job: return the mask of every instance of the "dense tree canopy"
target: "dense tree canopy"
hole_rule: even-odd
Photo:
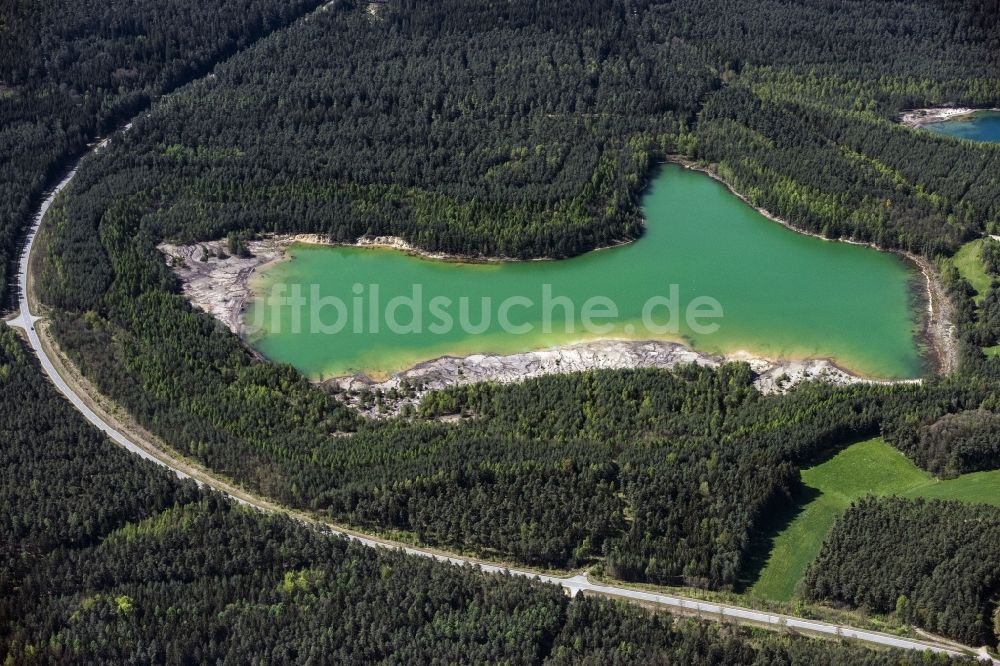
[[[910,422],[893,432],[892,442],[919,465],[940,476],[951,477],[968,472],[1000,468],[1000,415],[985,409],[944,414],[940,419],[924,425],[920,421]]]
[[[42,288],[47,301],[57,306],[56,334],[85,375],[180,451],[279,500],[367,528],[405,531],[420,540],[548,565],[572,565],[605,555],[611,573],[631,579],[730,587],[738,582],[750,538],[777,504],[788,503],[800,463],[848,438],[875,435],[882,426],[979,407],[994,394],[993,384],[943,383],[924,388],[807,388],[785,398],[759,400],[746,367],[673,373],[608,373],[535,381],[516,388],[481,387],[432,397],[423,412],[433,417],[448,404],[479,416],[455,427],[421,421],[366,424],[294,372],[253,360],[234,337],[187,305],[155,245],[165,238],[188,240],[251,232],[312,230],[349,240],[363,234],[398,233],[429,249],[514,255],[569,254],[638,232],[637,197],[653,157],[673,150],[706,149],[712,128],[749,122],[763,160],[779,155],[780,138],[816,167],[791,166],[820,190],[835,188],[845,209],[855,210],[856,167],[802,151],[801,145],[830,146],[817,132],[833,132],[856,152],[881,144],[894,161],[918,144],[937,148],[949,166],[910,191],[877,168],[878,181],[919,201],[953,201],[986,190],[991,172],[976,165],[989,150],[896,128],[872,111],[841,113],[832,101],[788,101],[754,78],[735,80],[756,61],[784,68],[787,60],[770,53],[766,33],[721,73],[717,56],[733,40],[697,36],[713,20],[724,34],[733,16],[709,18],[699,4],[596,2],[580,13],[564,2],[484,4],[394,3],[373,11],[342,1],[268,38],[161,104],[84,168],[50,217]],[[949,82],[978,75],[982,65],[963,60],[992,37],[967,16],[952,17],[955,55],[939,59],[940,8],[919,3],[917,12],[863,18],[865,2],[847,7],[858,21],[826,17],[818,2],[795,8],[854,45],[815,57],[846,72],[876,66],[885,52],[913,49],[922,75]],[[941,226],[940,206],[894,220],[931,249],[946,248],[983,223],[992,199],[962,220]],[[886,37],[890,19],[903,21],[913,39]],[[814,44],[794,35],[785,48],[809,53]],[[694,28],[678,18],[681,9],[707,23]],[[870,142],[871,126],[888,139]],[[911,246],[887,235],[880,243]],[[792,197],[811,206],[816,197]]]
[[[670,659],[685,664],[895,664],[903,655],[682,621],[619,603],[582,597],[571,601],[557,588],[507,576],[490,575],[396,552],[377,551],[294,522],[236,506],[118,448],[94,430],[49,386],[12,331],[0,324],[0,386],[5,400],[0,415],[3,510],[0,525],[0,649],[8,663],[286,663],[327,662],[564,664],[569,663],[661,663]]]
[[[130,0],[112,3],[95,0],[36,2],[29,0],[5,0],[0,23],[0,152],[4,159],[0,161],[0,283],[6,301],[16,255],[33,207],[54,177],[93,140],[146,107],[152,99],[207,71],[214,63],[318,5],[320,0],[223,0],[197,4],[188,0]]]
[[[956,502],[868,498],[857,503],[837,521],[819,556],[808,571],[805,582],[809,594],[816,598],[837,600],[883,612],[897,611],[904,620],[973,645],[997,645],[992,619],[997,607],[997,591],[1000,587],[1000,563],[994,555],[1000,551],[1000,512],[994,507],[968,505]]]
[[[361,527],[402,532],[424,542],[544,565],[571,566],[603,558],[607,572],[632,580],[728,587],[739,585],[751,537],[769,528],[774,509],[789,504],[801,465],[846,440],[883,433],[918,462],[940,473],[996,466],[989,429],[996,412],[1000,363],[978,351],[1000,331],[1000,316],[975,304],[962,279],[946,274],[962,339],[963,374],[917,386],[806,386],[786,396],[762,397],[752,389],[749,367],[590,374],[542,379],[511,387],[479,386],[432,395],[418,419],[369,424],[293,371],[252,358],[240,341],[185,301],[155,245],[164,240],[244,239],[254,233],[312,231],[346,242],[362,235],[397,234],[428,250],[523,257],[570,255],[641,234],[640,194],[656,161],[676,153],[702,160],[755,203],[808,230],[936,256],[1000,222],[999,149],[915,132],[891,122],[903,107],[950,102],[996,104],[998,39],[990,2],[944,2],[710,1],[445,2],[334,3],[257,43],[155,106],[87,163],[48,219],[40,285],[62,347],[96,386],[184,455],[279,501]],[[8,220],[7,248],[14,247],[30,203],[54,168],[103,128],[306,6],[226,3],[218,16],[241,16],[226,32],[208,4],[161,39],[117,75],[66,56],[33,73],[9,54],[0,103],[30,116],[2,151],[40,162],[12,170]],[[90,41],[96,28],[52,34],[106,64],[126,49],[116,39],[162,20],[157,13],[111,23],[107,49]],[[250,604],[230,609],[256,628],[277,604],[285,569],[266,569]],[[246,515],[223,518],[202,496],[191,500],[191,519],[211,533],[246,530]],[[166,543],[190,537],[156,529],[144,549],[174,567]],[[617,628],[580,642],[598,660],[609,654]],[[513,619],[510,632],[556,640],[556,629]],[[38,613],[72,615],[69,598],[80,579]],[[67,108],[69,140],[53,139],[43,128]],[[90,552],[99,572],[106,552],[124,560],[132,554],[113,541]],[[118,597],[151,599],[148,583],[131,578]],[[103,93],[110,75],[137,82],[111,98]],[[346,546],[319,567],[332,567],[355,557]],[[306,562],[301,591],[313,595],[317,579]],[[451,426],[430,418],[455,412],[474,416]],[[70,575],[59,558],[38,579]],[[103,596],[91,606],[98,615],[116,612]],[[749,661],[744,643],[734,643],[733,661]],[[577,636],[552,655],[570,660]],[[161,4],[166,17],[187,9],[177,2]],[[951,437],[955,425],[986,435]],[[63,94],[78,106],[44,106]],[[497,643],[484,637],[484,659]],[[97,106],[82,113],[79,98]],[[941,629],[961,634],[950,619]]]

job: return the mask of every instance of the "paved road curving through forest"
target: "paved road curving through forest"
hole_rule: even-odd
[[[457,565],[472,565],[487,573],[502,573],[534,579],[563,587],[569,594],[588,593],[620,598],[637,603],[661,607],[680,613],[712,620],[854,640],[876,645],[961,656],[975,655],[1000,666],[1000,661],[992,660],[985,653],[948,643],[913,639],[841,625],[735,606],[593,582],[583,573],[570,577],[562,577],[508,568],[465,557],[444,554],[433,550],[410,547],[340,530],[323,523],[323,528],[334,534],[347,537],[369,547],[400,548],[410,555],[426,557]],[[112,419],[97,406],[92,407],[60,373],[36,329],[40,317],[32,312],[29,296],[29,274],[31,255],[41,222],[55,199],[73,180],[80,162],[105,147],[111,139],[105,139],[80,159],[53,189],[40,206],[27,237],[26,245],[20,258],[18,275],[19,313],[9,324],[23,329],[45,372],[54,385],[86,419],[116,443],[134,454],[167,468],[182,478],[188,478],[226,494],[239,502],[267,512],[282,512],[315,526],[317,522],[235,488],[228,483],[140,440],[131,438],[109,423]],[[66,359],[59,359],[59,364],[68,363]]]

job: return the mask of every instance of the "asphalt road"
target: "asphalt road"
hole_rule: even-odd
[[[584,573],[567,578],[502,567],[465,557],[444,555],[438,552],[389,543],[376,539],[347,533],[328,527],[329,532],[350,538],[370,547],[400,548],[410,555],[432,558],[457,565],[472,565],[488,573],[507,573],[511,575],[535,579],[563,587],[572,595],[580,593],[602,594],[645,604],[651,604],[713,620],[799,631],[903,649],[942,653],[954,656],[969,655],[973,650],[962,651],[951,645],[911,639],[824,622],[727,605],[592,582]],[[190,467],[159,452],[154,455],[112,426],[91,408],[60,375],[42,343],[34,325],[41,318],[31,312],[28,294],[29,261],[40,223],[57,195],[69,185],[76,173],[79,162],[50,193],[38,210],[20,259],[18,278],[20,312],[9,324],[23,329],[45,372],[54,385],[86,419],[116,443],[138,456],[170,469],[181,478],[194,478],[197,482],[216,489],[243,503],[265,511],[275,511],[275,506],[244,493],[234,494],[228,484],[204,473],[189,474]],[[96,145],[89,155],[102,149],[108,141]],[[984,654],[976,653],[982,659],[1000,664]]]

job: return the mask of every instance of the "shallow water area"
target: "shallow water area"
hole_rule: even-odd
[[[672,164],[660,169],[644,199],[647,232],[636,242],[566,260],[486,263],[461,263],[426,259],[390,249],[294,244],[286,260],[267,266],[253,281],[254,296],[244,316],[251,344],[269,359],[290,363],[314,380],[358,373],[380,378],[442,355],[510,354],[594,339],[656,339],[680,341],[699,351],[715,354],[743,352],[773,359],[830,358],[840,366],[866,376],[891,379],[918,377],[926,370],[914,334],[919,318],[915,304],[924,278],[900,257],[862,246],[832,242],[797,233],[764,217],[707,175]]]
[[[922,126],[927,130],[956,138],[977,141],[1000,143],[1000,111],[991,110],[987,111],[979,111],[944,121],[928,123]]]

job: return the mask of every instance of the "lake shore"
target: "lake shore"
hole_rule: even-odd
[[[726,187],[728,191],[766,218],[794,232],[831,242],[838,242],[867,247],[884,252],[892,252],[917,268],[923,276],[926,284],[925,291],[926,314],[922,317],[917,334],[918,341],[924,349],[930,367],[936,374],[949,374],[958,368],[958,349],[952,311],[952,306],[935,267],[924,257],[901,250],[884,250],[873,243],[841,238],[828,238],[820,234],[799,228],[764,208],[756,205],[729,183],[714,166],[698,163],[680,156],[668,156],[668,161],[678,164],[686,168],[704,173]]]
[[[481,381],[511,382],[546,374],[592,370],[648,367],[667,368],[693,363],[715,367],[729,361],[747,361],[758,376],[756,387],[764,393],[783,392],[802,382],[815,379],[838,385],[866,382],[881,383],[909,383],[916,380],[882,380],[861,375],[837,366],[830,358],[776,359],[744,352],[721,355],[702,353],[677,342],[609,339],[583,342],[512,354],[473,354],[465,357],[447,355],[425,361],[390,376],[374,377],[361,374],[325,379],[323,383],[336,388],[342,396],[364,412],[359,396],[373,391],[398,395],[404,387],[421,387],[418,393]],[[246,242],[250,256],[228,256],[224,239],[188,245],[161,244],[159,248],[181,281],[184,294],[192,304],[213,315],[231,331],[245,340],[252,338],[244,326],[244,313],[254,294],[254,276],[274,263],[289,259],[288,248],[297,243],[326,246],[385,248],[432,260],[482,263],[506,261],[502,258],[464,257],[424,251],[393,235],[359,239],[356,243],[335,243],[317,234],[284,234]],[[927,306],[916,335],[929,366],[934,372],[947,373],[956,369],[957,354],[950,302],[932,264],[922,257],[904,252],[895,252],[924,276],[917,298]],[[800,234],[879,249],[873,245],[848,239],[830,239],[795,227],[783,219],[754,204],[734,188],[712,166],[697,163],[673,155],[668,160],[686,168],[707,174],[764,217]],[[405,401],[387,409],[396,414]]]
[[[467,260],[458,256],[424,251],[395,236],[364,237],[353,243],[330,242],[326,236],[318,234],[277,234],[244,242],[250,256],[229,256],[226,240],[215,240],[183,245],[162,242],[157,248],[167,257],[167,263],[181,280],[183,293],[191,303],[220,320],[233,333],[242,336],[245,332],[242,319],[246,306],[253,297],[252,280],[254,276],[273,264],[286,260],[289,247],[297,243],[326,246],[347,246],[392,249],[429,259],[449,261],[462,261]]]
[[[741,351],[723,355],[714,355],[696,351],[680,343],[654,340],[641,341],[609,339],[592,341],[509,355],[475,354],[463,357],[445,356],[420,363],[383,381],[375,381],[362,374],[331,379],[323,383],[335,388],[343,401],[367,416],[381,418],[396,416],[408,405],[416,407],[427,392],[482,382],[512,383],[547,375],[588,371],[647,368],[668,369],[691,364],[714,368],[730,362],[746,362],[756,375],[753,385],[763,394],[784,393],[807,381],[821,381],[838,387],[862,383],[879,385],[920,384],[921,379],[885,380],[864,377],[847,371],[828,359],[774,360]],[[370,393],[381,393],[384,397],[381,407],[369,400]]]
[[[819,380],[835,385],[916,383],[921,380],[883,380],[852,373],[826,358],[802,359],[772,359],[744,351],[715,355],[696,351],[685,345],[672,341],[607,339],[589,341],[512,354],[474,354],[466,356],[443,356],[425,361],[386,378],[373,378],[362,374],[338,377],[319,382],[335,389],[340,398],[363,413],[376,417],[397,415],[406,405],[415,405],[429,391],[484,381],[509,383],[543,375],[604,369],[654,368],[669,369],[688,364],[716,367],[727,362],[747,362],[756,374],[754,386],[764,394],[785,392],[806,381]],[[253,296],[253,278],[261,270],[277,262],[286,260],[288,248],[294,244],[341,245],[312,234],[280,235],[246,242],[251,257],[226,255],[226,241],[218,240],[188,245],[160,244],[166,262],[179,277],[184,294],[194,306],[214,316],[236,335],[247,339],[242,315]],[[360,240],[355,246],[388,248],[405,251],[410,248],[403,240],[389,237]],[[371,404],[367,396],[374,392],[396,396],[379,407]]]
[[[362,237],[353,243],[330,241],[324,234],[274,234],[263,238],[244,242],[251,257],[229,256],[226,240],[214,240],[182,245],[163,242],[156,248],[166,256],[168,265],[180,279],[183,293],[191,303],[220,320],[232,332],[242,337],[245,332],[242,317],[247,305],[253,296],[252,281],[254,276],[273,264],[286,260],[291,246],[297,243],[333,247],[361,247],[393,250],[424,259],[457,263],[484,264],[517,261],[555,261],[559,259],[544,257],[526,260],[506,257],[494,257],[451,254],[424,250],[397,236]],[[596,252],[629,244],[635,240],[624,240],[590,251]]]
[[[332,242],[323,234],[278,234],[245,243],[252,257],[218,258],[226,254],[226,241],[218,240],[183,246],[164,243],[159,246],[160,251],[176,260],[175,271],[181,279],[184,293],[192,303],[219,319],[235,334],[246,338],[242,315],[253,296],[252,278],[271,264],[287,259],[287,249],[295,243],[326,246],[383,248],[430,260],[463,263],[496,263],[516,260],[504,257],[466,256],[423,250],[396,236],[363,237],[352,243]],[[922,316],[915,334],[929,370],[939,374],[947,374],[957,369],[958,357],[955,328],[952,322],[952,307],[934,266],[926,258],[896,249],[896,254],[919,271],[924,279],[921,307],[926,306],[926,314]],[[848,239],[832,239],[797,227],[751,201],[726,181],[713,165],[700,164],[678,155],[668,155],[666,161],[703,173],[725,186],[729,192],[767,219],[797,233],[827,241],[840,242],[885,251],[874,244]],[[628,240],[593,250],[595,252],[633,243]],[[955,115],[967,109],[939,109],[943,115]],[[201,253],[208,253],[207,261],[198,261]],[[554,261],[550,257],[532,261]]]
[[[929,124],[948,121],[971,115],[975,113],[987,111],[1000,112],[1000,108],[943,107],[925,108],[908,110],[901,113],[898,117],[899,122],[906,127],[917,128]]]
[[[908,127],[916,128],[927,124],[951,120],[974,113],[981,110],[967,107],[938,107],[936,108],[929,108],[913,109],[902,112],[899,116],[899,122]]]

